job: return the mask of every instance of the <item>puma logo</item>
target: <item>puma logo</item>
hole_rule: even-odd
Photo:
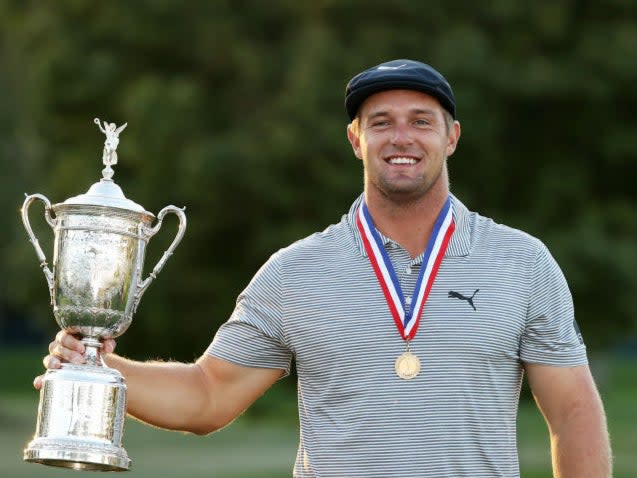
[[[467,297],[458,292],[453,291],[449,291],[448,293],[448,297],[451,298],[456,298],[462,300],[467,301],[475,311],[477,310],[474,304],[473,300],[476,294],[480,289],[476,289],[471,297]]]

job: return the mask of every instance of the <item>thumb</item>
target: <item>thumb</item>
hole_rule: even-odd
[[[116,344],[115,340],[111,339],[105,339],[102,344],[102,348],[101,352],[104,354],[112,353],[114,351]]]

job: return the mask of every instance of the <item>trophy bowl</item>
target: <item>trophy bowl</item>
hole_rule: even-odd
[[[106,136],[102,160],[106,166],[102,171],[103,177],[85,193],[54,205],[42,194],[34,194],[26,196],[21,212],[23,223],[36,252],[48,284],[54,316],[60,328],[81,337],[85,347],[86,364],[64,364],[58,369],[47,370],[43,378],[35,436],[23,451],[25,461],[80,470],[124,471],[129,469],[131,461],[121,444],[126,412],[126,387],[124,379],[117,370],[105,366],[100,356],[102,339],[119,337],[128,328],[145,290],[156,277],[183,237],[186,225],[184,210],[171,205],[164,208],[155,216],[124,196],[121,189],[112,179],[119,133],[126,127],[104,122],[103,127],[96,117],[95,122]],[[146,279],[142,279],[145,251],[149,240],[160,230],[164,216],[170,213],[175,214],[179,219],[178,233]],[[47,259],[30,225],[29,208],[36,201],[43,202],[45,219],[54,232],[52,272],[48,266]]]

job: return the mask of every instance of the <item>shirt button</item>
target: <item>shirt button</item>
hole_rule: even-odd
[[[411,304],[412,298],[411,296],[407,296],[405,299],[406,304],[409,305]]]
[[[411,267],[408,266],[405,271],[407,275],[408,274],[411,274],[412,272],[412,271]]]

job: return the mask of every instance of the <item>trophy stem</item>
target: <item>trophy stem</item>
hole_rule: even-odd
[[[103,362],[101,358],[100,349],[102,348],[102,344],[100,341],[90,337],[85,337],[81,340],[85,347],[85,353],[86,363],[93,366],[102,367],[104,366]]]

